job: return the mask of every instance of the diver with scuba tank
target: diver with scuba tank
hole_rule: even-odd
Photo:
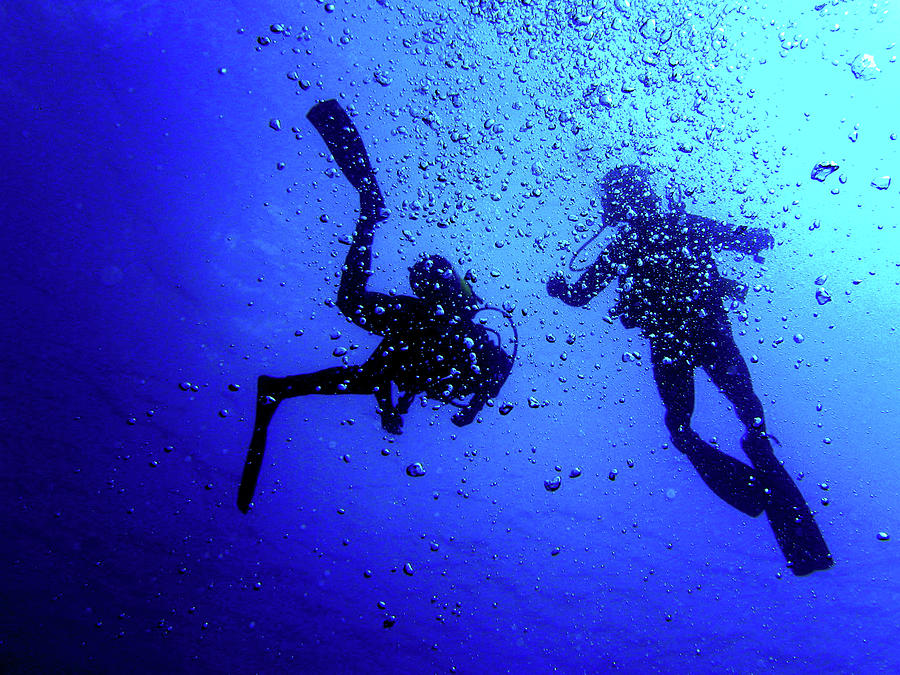
[[[834,562],[805,499],[774,453],[760,400],[754,392],[748,368],[736,345],[723,301],[726,296],[742,300],[747,287],[720,275],[712,252],[719,248],[757,256],[775,244],[772,235],[764,228],[733,227],[685,212],[683,207],[666,213],[652,187],[649,173],[637,166],[624,166],[611,171],[603,178],[601,202],[604,226],[618,226],[615,236],[575,283],[568,283],[560,273],[547,282],[548,294],[572,306],[583,306],[616,279],[619,283],[619,296],[612,315],[620,318],[625,328],[639,328],[649,343],[654,378],[665,409],[665,423],[675,447],[687,457],[708,487],[725,502],[754,518],[765,511],[778,543],[792,572],[798,576],[829,568]],[[731,403],[745,430],[741,445],[750,465],[705,442],[690,425],[694,407],[694,371],[701,366]]]
[[[451,419],[458,427],[470,424],[489,400],[498,395],[516,358],[503,349],[494,331],[473,320],[480,311],[488,309],[446,258],[438,255],[422,256],[410,269],[409,281],[415,297],[374,292],[366,288],[370,274],[375,225],[386,218],[384,201],[360,134],[338,102],[332,99],[315,105],[306,116],[324,140],[337,165],[360,196],[360,215],[340,279],[336,306],[354,324],[384,339],[362,365],[333,367],[316,372],[285,377],[259,376],[254,427],[239,490],[238,507],[248,512],[262,463],[268,427],[279,404],[287,398],[315,394],[374,394],[383,429],[391,434],[401,434],[404,416],[418,393],[460,408]],[[400,394],[395,402],[392,389]]]

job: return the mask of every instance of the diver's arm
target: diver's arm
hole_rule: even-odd
[[[616,270],[605,250],[591,266],[587,268],[579,279],[571,284],[567,283],[560,272],[555,275],[547,282],[547,292],[552,297],[558,298],[570,306],[582,306],[606,288],[609,283],[616,277]]]
[[[773,235],[765,228],[748,228],[744,226],[739,226],[732,231],[730,240],[725,243],[722,247],[727,249],[746,254],[756,257],[761,255],[764,250],[773,248],[775,243]]]
[[[754,256],[759,255],[763,250],[772,248],[774,244],[774,238],[766,228],[749,228],[745,226],[736,226],[695,215],[687,215],[688,225],[695,237],[703,239],[711,248],[722,248]]]

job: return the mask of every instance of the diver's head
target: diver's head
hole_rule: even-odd
[[[614,169],[606,173],[601,182],[600,188],[604,222],[608,224],[615,224],[622,221],[629,221],[635,218],[648,217],[661,211],[661,201],[654,191],[650,178],[650,171],[635,165],[626,165]]]
[[[428,300],[443,300],[462,297],[466,287],[450,262],[445,258],[439,255],[424,255],[410,269],[410,285],[413,291],[418,297]]]

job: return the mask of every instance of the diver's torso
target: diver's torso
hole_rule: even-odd
[[[626,324],[653,331],[692,331],[709,313],[722,310],[721,295],[718,291],[718,272],[709,244],[701,239],[699,234],[688,227],[687,220],[674,214],[664,214],[658,218],[623,226],[612,245],[610,260],[619,267],[620,295],[616,308]]]
[[[394,382],[400,390],[407,392],[425,392],[432,397],[446,400],[471,394],[484,371],[492,344],[484,328],[472,322],[470,316],[435,314],[434,306],[425,306],[422,310],[395,318],[377,350],[379,356],[385,360],[383,368],[386,377]]]

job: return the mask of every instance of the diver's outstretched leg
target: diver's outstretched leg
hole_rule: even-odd
[[[748,432],[741,441],[742,447],[759,472],[760,481],[765,487],[768,497],[766,512],[777,541],[793,574],[801,576],[830,568],[834,563],[828,547],[810,510],[798,488],[782,465],[775,456],[770,443],[764,432],[755,429]]]
[[[383,220],[384,201],[361,136],[345,111],[334,98],[317,104],[307,113],[307,117],[322,137],[339,167],[353,187],[360,193],[363,218],[378,220]]]
[[[261,469],[269,425],[280,402],[285,399],[310,394],[368,394],[373,392],[373,380],[368,368],[354,366],[352,367],[335,367],[312,373],[280,378],[260,376],[257,382],[257,397],[253,432],[246,458],[238,493],[238,508],[245,513],[249,510]]]

